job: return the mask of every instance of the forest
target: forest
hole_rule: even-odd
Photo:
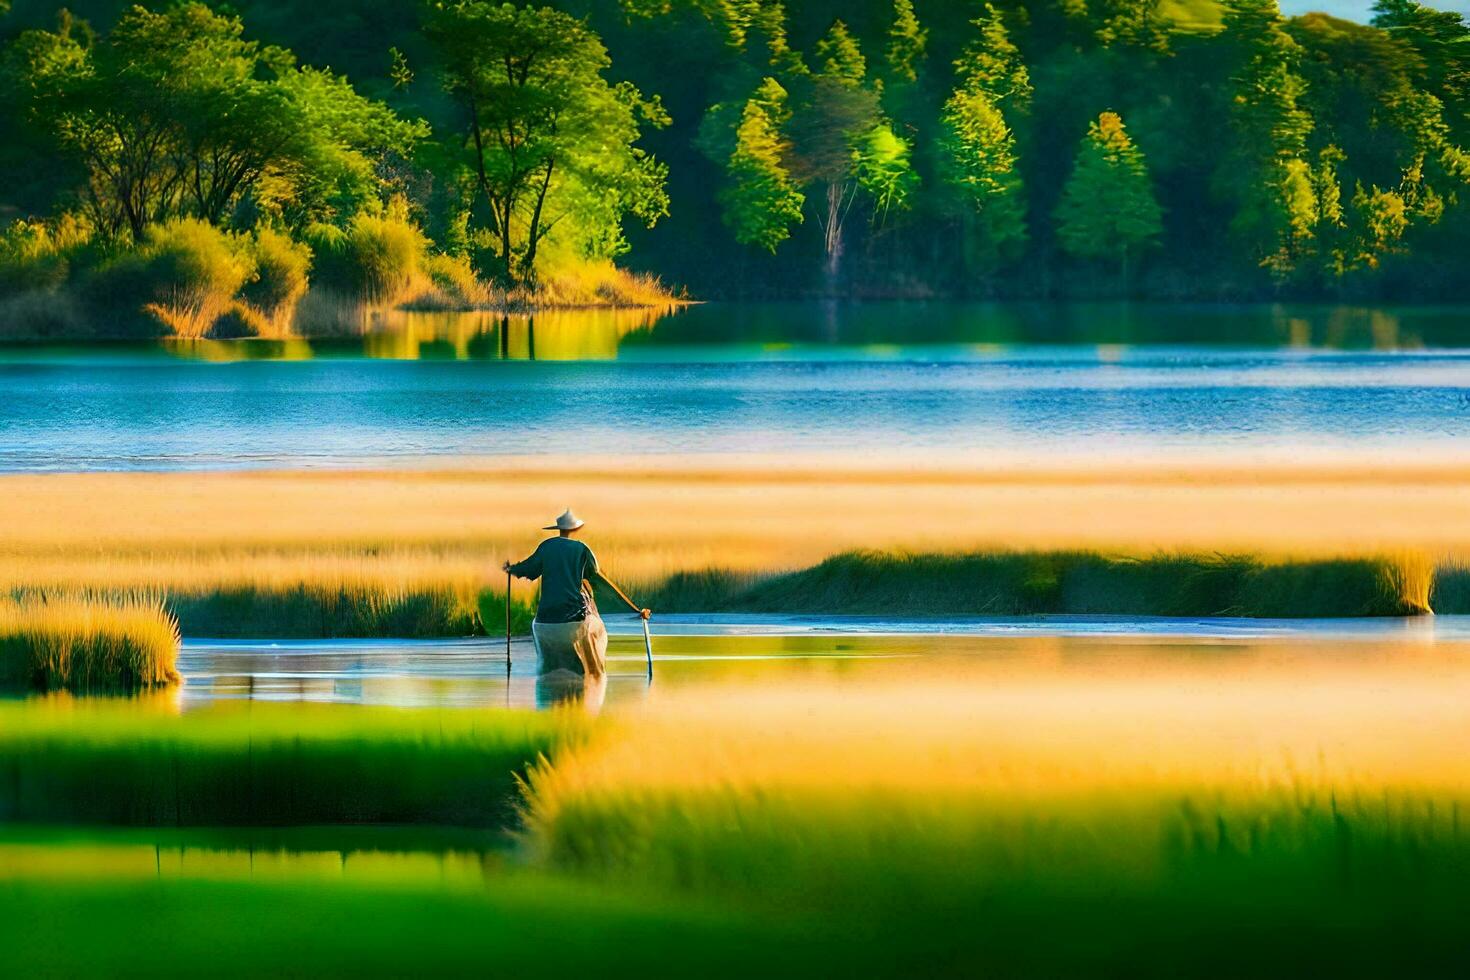
[[[1463,300],[1470,219],[1463,191],[1470,178],[1470,30],[1460,17],[1405,0],[1379,0],[1370,25],[1314,14],[1288,18],[1269,0],[568,0],[549,8],[464,0],[385,4],[361,0],[238,0],[231,4],[14,0],[0,19],[0,293],[8,311],[143,309],[179,335],[262,334],[290,318],[309,286],[388,303],[633,302],[674,289],[695,297],[904,297]]]

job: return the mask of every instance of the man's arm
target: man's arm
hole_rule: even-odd
[[[595,554],[588,548],[588,566],[587,571],[589,578],[594,578],[601,581],[617,595],[632,610],[637,613],[645,620],[651,617],[651,611],[636,604],[600,569]]]
[[[517,577],[533,580],[540,578],[543,571],[539,545],[537,549],[530,557],[515,563],[506,562],[503,566],[503,570]]]

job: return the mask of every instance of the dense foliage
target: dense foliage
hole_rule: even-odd
[[[547,262],[618,257],[707,295],[763,294],[1060,296],[1127,293],[1163,297],[1354,296],[1421,299],[1462,296],[1470,220],[1463,198],[1470,171],[1470,25],[1410,0],[1380,0],[1372,25],[1315,14],[1285,19],[1271,0],[720,0],[560,0],[554,9],[465,0],[383,5],[361,0],[242,0],[227,7],[81,0],[66,14],[54,0],[17,0],[5,19],[0,203],[16,217],[49,220],[9,252],[85,228],[105,240],[143,241],[148,224],[198,219],[237,235],[268,226],[298,240],[324,241],[324,224],[347,234],[392,202],[438,251],[501,283],[532,283]]]

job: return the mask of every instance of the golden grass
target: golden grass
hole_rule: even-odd
[[[0,547],[0,587],[208,588],[221,584],[370,583],[394,586],[499,584],[499,561],[529,553],[548,518],[571,504],[590,522],[585,536],[615,577],[648,582],[685,570],[773,571],[808,566],[845,549],[968,551],[1065,548],[1138,555],[1163,550],[1247,553],[1273,558],[1417,554],[1439,562],[1470,555],[1470,468],[1450,464],[1386,467],[1314,465],[1263,467],[1164,463],[1112,468],[966,470],[909,464],[892,471],[870,463],[830,460],[790,470],[770,461],[506,460],[490,471],[16,475],[0,477],[0,520],[8,531]]]
[[[100,600],[61,596],[0,602],[0,680],[40,690],[130,690],[176,683],[181,679],[175,668],[180,642],[178,623],[156,600]]]
[[[191,636],[464,636],[478,629],[478,607],[504,584],[501,561],[530,553],[549,518],[571,504],[590,521],[585,536],[610,574],[637,594],[662,596],[686,611],[703,600],[695,587],[681,606],[664,584],[679,573],[718,569],[721,581],[735,582],[809,566],[849,550],[984,554],[1021,550],[1093,551],[1108,559],[1178,554],[1249,556],[1260,564],[1361,558],[1384,565],[1394,579],[1385,589],[1408,609],[1424,609],[1434,587],[1444,609],[1464,609],[1466,588],[1433,580],[1435,566],[1456,565],[1470,555],[1470,469],[1432,462],[1376,469],[1364,464],[1246,466],[1157,462],[1130,468],[966,468],[934,462],[823,459],[793,464],[768,457],[742,460],[508,459],[489,469],[368,472],[292,472],[15,475],[0,477],[0,596],[35,591],[123,594],[140,590],[166,596]],[[1244,613],[1278,615],[1347,614],[1335,587],[1319,574],[1291,594],[1328,593],[1308,603],[1251,603]],[[536,585],[517,579],[512,588],[519,607],[531,600]],[[1134,598],[1101,611],[1161,611]],[[1223,601],[1187,614],[1230,611]]]
[[[1360,888],[1375,874],[1413,889],[1419,854],[1461,862],[1470,848],[1459,814],[1470,798],[1470,760],[1460,748],[1470,736],[1470,668],[1440,648],[1393,645],[1345,658],[1323,648],[1283,648],[1256,658],[1069,658],[1065,640],[1034,643],[1025,659],[931,661],[881,676],[860,675],[814,684],[735,683],[674,689],[603,724],[592,739],[532,771],[527,802],[528,846],[554,866],[803,908],[862,908],[923,920],[922,909],[953,905],[977,910],[987,894],[1012,902],[1018,894],[1168,894],[1173,887],[1206,890],[1220,873],[1243,902],[1257,901],[1282,881],[1304,900],[1355,875]]]

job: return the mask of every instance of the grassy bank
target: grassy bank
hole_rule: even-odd
[[[0,706],[0,821],[149,825],[278,825],[328,823],[428,823],[485,827],[503,827],[515,793],[515,775],[540,756],[581,735],[583,722],[562,714],[423,712],[293,706],[280,708],[216,709],[170,717],[136,710],[127,705],[43,706],[19,704]]]
[[[1027,552],[988,554],[917,554],[850,551],[798,572],[764,577],[715,570],[679,574],[641,590],[662,611],[896,615],[905,616],[1096,614],[1175,616],[1332,617],[1417,615],[1428,612],[1434,571],[1422,557],[1263,561],[1249,556],[1196,555],[1110,556],[1093,552]]]
[[[42,691],[63,690],[86,692],[129,691],[179,682],[176,664],[180,641],[179,624],[158,600],[117,599],[100,601],[77,598],[34,596],[17,601],[0,601],[0,685]]]

